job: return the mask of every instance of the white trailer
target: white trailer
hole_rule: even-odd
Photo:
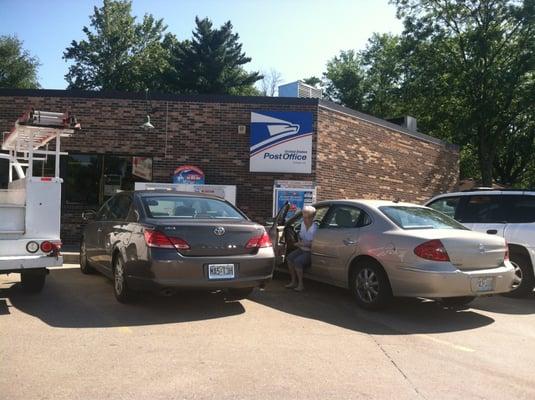
[[[60,155],[67,154],[60,151],[61,137],[69,136],[81,127],[71,114],[37,111],[32,110],[19,118],[11,132],[4,134],[1,157],[9,161],[9,181],[7,189],[0,189],[0,274],[20,273],[23,288],[29,292],[38,292],[43,288],[49,267],[63,265],[63,259],[60,253],[61,245],[60,234],[61,188],[62,180],[59,176]],[[54,163],[54,173],[44,177],[44,163],[50,161]]]

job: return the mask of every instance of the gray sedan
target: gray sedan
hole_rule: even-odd
[[[274,254],[270,238],[263,227],[251,221],[239,210],[229,203],[217,197],[203,194],[154,191],[121,192],[108,200],[98,212],[90,211],[83,213],[86,224],[83,229],[80,251],[80,267],[83,273],[98,271],[113,280],[115,296],[121,302],[126,302],[136,290],[154,290],[168,295],[178,289],[225,289],[234,300],[248,296],[255,287],[264,285],[272,276],[274,264]]]
[[[478,296],[507,292],[511,290],[514,277],[513,267],[509,260],[506,243],[503,238],[471,231],[447,216],[432,209],[408,203],[368,200],[336,200],[317,203],[315,221],[319,226],[312,246],[312,264],[305,274],[308,278],[351,289],[359,306],[374,309],[385,305],[395,296],[436,298],[451,306],[463,306]],[[284,258],[294,247],[301,221],[301,215],[297,214],[284,223],[287,206],[278,215],[273,229],[277,231],[276,251],[278,268],[284,269]]]

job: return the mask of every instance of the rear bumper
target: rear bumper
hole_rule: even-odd
[[[392,285],[394,294],[398,296],[438,298],[465,296],[480,296],[510,292],[514,277],[514,270],[510,262],[506,262],[504,266],[489,269],[469,271],[453,270],[455,271],[431,271],[408,267],[402,267],[400,272],[405,275],[402,283],[398,282]],[[492,290],[482,291],[477,291],[475,283],[479,278],[493,278]]]
[[[6,256],[0,257],[0,273],[19,272],[25,269],[38,269],[59,266],[63,265],[63,256],[54,257],[39,255],[35,256]]]
[[[254,255],[227,257],[183,257],[171,259],[161,258],[152,258],[150,262],[144,263],[127,263],[127,282],[132,290],[150,290],[157,291],[165,288],[188,289],[207,289],[211,290],[231,288],[241,288],[261,286],[272,278],[274,263],[273,249],[267,248],[259,250],[258,254]],[[231,279],[208,279],[208,265],[226,263],[235,265],[235,277]]]

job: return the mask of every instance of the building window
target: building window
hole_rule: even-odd
[[[86,154],[70,154],[62,159],[62,175],[64,179],[64,198],[67,203],[81,203],[89,205],[100,205],[110,197],[119,191],[128,190],[133,190],[135,181],[152,181],[152,159],[147,157]]]

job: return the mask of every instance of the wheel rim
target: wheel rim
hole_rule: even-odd
[[[514,278],[512,286],[512,290],[514,290],[518,288],[521,284],[523,276],[522,270],[517,262],[511,261],[512,266],[513,264],[514,270]]]
[[[368,303],[372,303],[376,300],[379,295],[379,290],[380,290],[378,277],[375,271],[369,268],[364,268],[359,271],[356,280],[356,288],[357,294],[362,301]]]
[[[123,292],[124,284],[124,270],[122,260],[118,259],[116,263],[114,277],[115,275],[114,283],[115,289],[117,294],[121,294]]]

